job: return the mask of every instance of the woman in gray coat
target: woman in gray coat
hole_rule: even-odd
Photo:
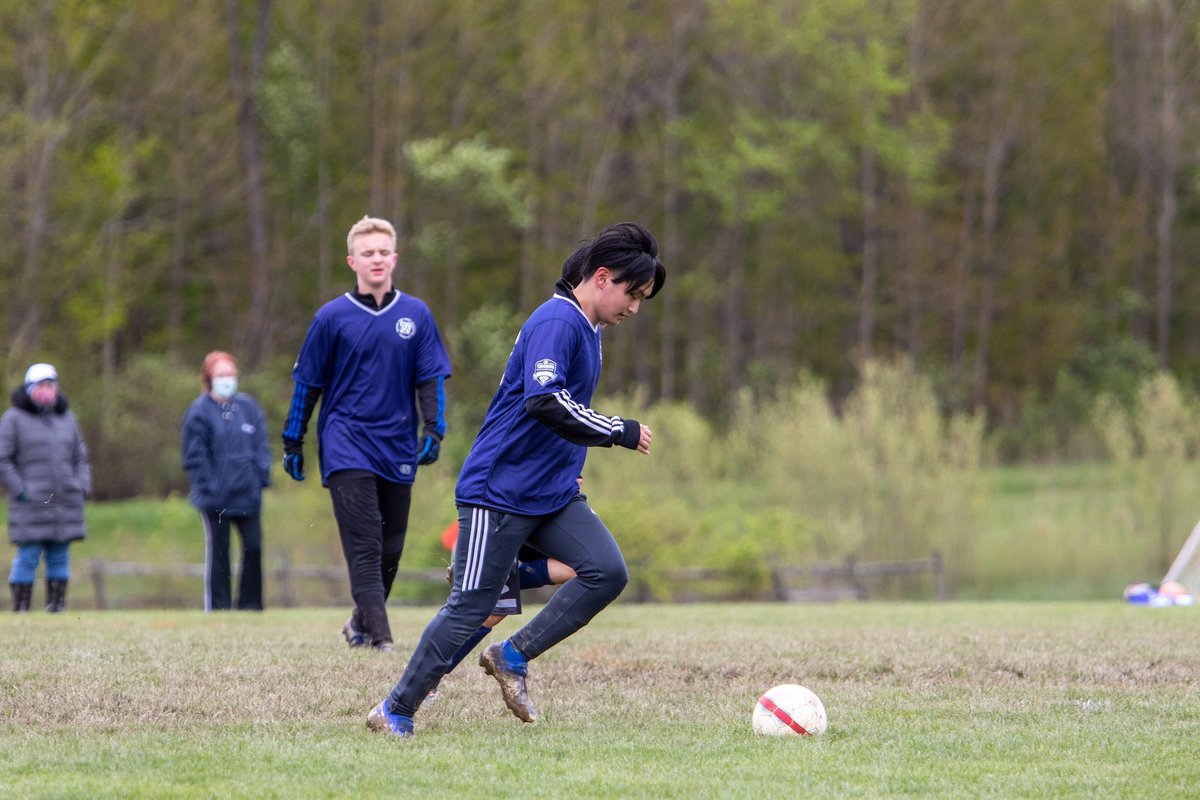
[[[18,547],[9,576],[14,612],[28,611],[39,561],[45,554],[47,611],[64,612],[69,574],[69,543],[85,537],[84,501],[91,493],[91,470],[86,449],[75,415],[69,409],[67,399],[59,391],[57,371],[51,364],[37,363],[27,369],[24,385],[11,393],[12,406],[0,416],[0,478],[8,494],[8,530],[10,541]]]

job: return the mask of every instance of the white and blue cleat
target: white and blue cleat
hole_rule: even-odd
[[[367,716],[366,724],[369,729],[378,733],[388,733],[395,736],[406,738],[414,736],[414,727],[412,718],[386,711],[387,699],[372,709]]]

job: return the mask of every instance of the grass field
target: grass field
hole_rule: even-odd
[[[392,609],[397,654],[348,651],[338,634],[344,610],[272,610],[258,615],[135,611],[0,616],[0,797],[485,797],[489,798],[908,797],[1177,797],[1194,795],[1200,785],[1200,762],[1193,756],[1200,723],[1200,640],[1194,633],[1200,609],[1131,607],[1117,603],[968,603],[924,604],[616,606],[532,665],[530,689],[543,714],[537,725],[522,725],[504,709],[496,686],[471,660],[444,681],[441,698],[420,710],[416,739],[404,741],[367,732],[365,714],[392,686],[432,608]],[[759,692],[782,682],[801,682],[820,694],[829,712],[830,730],[820,739],[769,739],[752,736],[749,718]]]

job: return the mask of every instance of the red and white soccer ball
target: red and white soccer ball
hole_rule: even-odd
[[[826,711],[822,702],[813,692],[802,686],[794,684],[784,684],[771,689],[760,697],[753,713],[752,722],[754,733],[762,735],[787,736],[818,736],[825,732],[828,722]]]

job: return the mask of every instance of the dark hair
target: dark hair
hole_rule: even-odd
[[[563,261],[561,278],[574,288],[583,282],[583,273],[590,242],[584,241]]]
[[[601,267],[607,268],[613,275],[614,283],[640,286],[653,282],[652,288],[645,299],[652,298],[662,287],[666,278],[665,268],[658,258],[658,243],[654,236],[641,224],[634,222],[624,222],[608,226],[600,232],[587,248],[585,260],[580,273],[580,282],[590,277]],[[564,263],[564,278],[566,268]]]

